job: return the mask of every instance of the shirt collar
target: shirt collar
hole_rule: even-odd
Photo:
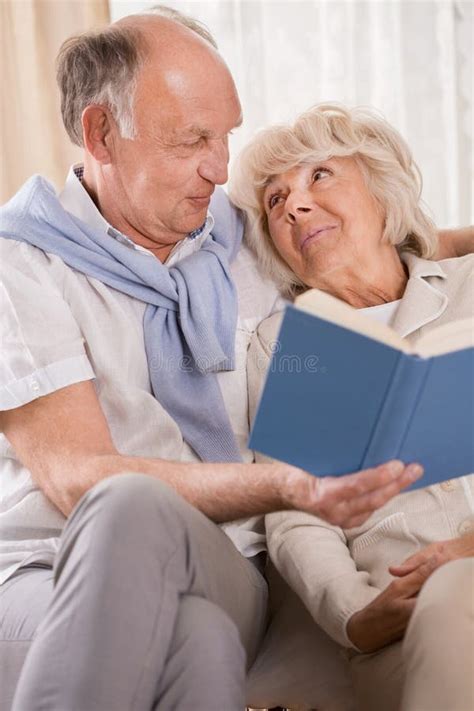
[[[65,210],[95,229],[103,231],[107,235],[128,246],[147,255],[155,256],[151,251],[139,245],[108,223],[99,211],[89,194],[82,185],[83,169],[83,164],[75,164],[70,168],[65,185],[58,197],[61,204]],[[176,244],[171,251],[165,263],[169,265],[199,249],[212,230],[214,223],[213,216],[209,212],[205,221],[202,225]]]
[[[447,276],[440,263],[440,262],[428,259],[421,258],[410,252],[402,252],[400,255],[401,260],[406,264],[409,274],[410,279],[416,278],[439,277],[444,279]]]

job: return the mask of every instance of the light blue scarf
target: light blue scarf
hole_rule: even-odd
[[[51,184],[39,176],[33,176],[0,211],[0,237],[22,241],[58,256],[69,266],[147,304],[143,325],[150,378],[154,395],[178,425],[185,439],[203,461],[240,461],[241,457],[223,401],[216,372],[234,370],[234,348],[237,313],[237,296],[230,272],[230,263],[235,256],[241,243],[243,231],[242,220],[221,189],[215,191],[211,205],[215,226],[199,250],[168,269],[160,261],[122,244],[67,212],[60,203]],[[137,427],[141,415],[137,412]]]

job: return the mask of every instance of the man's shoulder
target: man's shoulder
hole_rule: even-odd
[[[52,284],[62,282],[69,268],[60,258],[28,243],[17,240],[5,238],[0,238],[0,280],[4,283],[23,277],[39,282],[47,282]]]
[[[31,270],[32,265],[46,265],[48,261],[47,256],[42,250],[22,241],[8,238],[0,238],[0,268],[3,274],[14,268],[20,271],[27,272]]]

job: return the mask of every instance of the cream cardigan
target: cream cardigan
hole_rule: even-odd
[[[465,477],[398,496],[370,517],[362,526],[348,530],[330,525],[315,516],[293,511],[268,514],[265,519],[269,552],[275,566],[301,598],[317,623],[340,644],[347,647],[353,646],[346,634],[346,625],[352,614],[372,601],[390,583],[389,565],[399,563],[418,550],[437,540],[450,539],[474,530],[474,475]],[[414,341],[429,330],[444,323],[473,315],[474,255],[435,262],[404,254],[403,258],[409,270],[409,280],[392,326],[400,335]],[[265,367],[271,355],[271,346],[276,337],[281,316],[277,313],[261,324],[251,343],[248,362],[250,411],[253,418],[263,382]]]

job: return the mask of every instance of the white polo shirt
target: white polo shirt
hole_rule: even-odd
[[[11,409],[77,382],[92,379],[117,449],[125,455],[186,461],[198,461],[194,452],[184,441],[177,425],[152,394],[145,349],[142,323],[146,304],[70,268],[58,257],[26,244],[0,238],[0,410]],[[0,584],[20,566],[35,562],[51,565],[58,549],[60,533],[66,519],[35,485],[29,472],[21,463],[6,438],[0,434]],[[250,338],[259,323],[277,308],[278,294],[273,284],[262,277],[249,250],[243,246],[231,267],[238,294],[239,312],[236,335],[236,370],[217,374],[225,405],[244,461],[253,461],[253,453],[246,448],[249,431],[246,358]],[[136,249],[143,249],[115,230],[104,220],[72,168],[59,199],[68,212],[101,229],[108,239],[118,239]],[[265,548],[261,519],[255,518],[222,526],[244,556],[252,556]],[[170,266],[199,248],[212,228],[212,216],[208,216],[202,235],[186,238],[175,246],[166,263]]]

